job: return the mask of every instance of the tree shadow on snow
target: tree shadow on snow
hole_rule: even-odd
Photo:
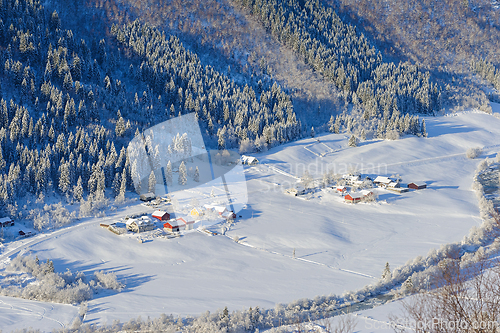
[[[428,189],[434,190],[447,189],[457,189],[460,187],[457,185],[443,185],[439,186],[428,186]],[[423,191],[421,190],[420,190],[418,191]]]
[[[392,202],[403,199],[405,198],[405,194],[408,194],[406,193],[400,194],[394,193],[390,193],[384,192],[386,193],[379,193],[377,202],[378,201],[380,201],[384,200],[387,202]]]
[[[254,217],[260,217],[262,213],[262,211],[256,210],[252,208],[250,204],[247,204],[246,207],[238,212],[237,215],[238,216],[237,221],[243,219],[250,219]]]
[[[83,272],[88,278],[92,278],[93,272],[98,271],[100,266],[104,264],[104,262],[98,263],[87,263],[82,260],[73,261],[69,261],[64,259],[56,259],[48,258],[53,262],[54,266],[56,272],[63,273],[68,269],[73,273],[79,272]],[[40,263],[42,260],[40,257]],[[109,269],[105,269],[106,272]]]
[[[105,303],[99,303],[90,305],[87,312],[87,316],[89,314],[93,314],[108,310],[111,308],[107,307],[104,307]],[[92,321],[87,321],[86,319],[85,323],[89,323]],[[95,318],[94,320],[96,320]]]
[[[450,122],[442,121],[438,122],[434,122],[428,121],[430,122],[426,122],[426,129],[429,137],[438,137],[442,135],[451,134],[463,133],[472,132],[478,130],[477,128],[470,125],[458,125]]]

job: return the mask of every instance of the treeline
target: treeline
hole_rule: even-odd
[[[394,110],[404,113],[432,114],[440,109],[440,88],[430,81],[430,73],[420,71],[417,66],[405,62],[397,65],[383,62],[381,55],[362,34],[357,33],[355,28],[351,25],[343,23],[333,9],[323,6],[319,0],[300,1],[296,0],[233,0],[246,8],[261,21],[268,31],[301,56],[311,67],[336,84],[344,93],[348,102],[359,103],[368,110],[370,117],[380,117],[389,118]]]
[[[112,32],[123,47],[132,49],[141,60],[140,64],[131,68],[134,74],[134,78],[146,84],[151,90],[167,106],[165,111],[169,117],[193,111],[203,128],[207,138],[217,138],[215,144],[221,149],[238,147],[241,142],[246,141],[254,142],[256,147],[272,146],[297,139],[301,134],[301,129],[296,117],[290,97],[275,83],[270,87],[265,87],[260,81],[257,91],[247,85],[242,88],[210,66],[203,66],[197,56],[184,48],[179,39],[173,36],[168,37],[160,31],[136,21],[121,27],[113,25]]]
[[[497,91],[497,97],[490,95],[490,98],[498,102],[498,99],[500,99],[500,69],[496,68],[493,63],[481,59],[476,61],[471,61],[471,67],[474,72],[478,74],[484,79],[493,85],[493,86]]]
[[[333,133],[342,133],[347,132],[363,140],[375,138],[395,140],[404,135],[411,135],[427,137],[427,133],[425,120],[420,121],[419,115],[401,114],[395,111],[390,118],[372,118],[366,117],[366,112],[361,109],[355,109],[349,114],[345,112],[336,116],[331,116],[328,124],[328,130]]]

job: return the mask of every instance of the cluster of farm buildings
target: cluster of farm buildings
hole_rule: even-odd
[[[399,193],[407,192],[411,189],[417,190],[426,188],[427,184],[421,181],[409,182],[406,187],[402,187],[399,179],[382,176],[378,176],[372,181],[368,176],[363,180],[361,179],[361,175],[348,174],[343,176],[346,184],[352,186],[360,186],[364,185],[368,182],[370,186],[381,188]],[[369,200],[373,198],[374,194],[373,190],[362,190],[358,192],[348,192],[348,187],[344,185],[334,186],[336,191],[343,195],[345,202],[354,203],[360,202],[364,200]]]
[[[399,193],[408,192],[411,188],[416,190],[426,188],[427,184],[421,181],[409,182],[406,186],[402,186],[400,179],[383,176],[377,176],[373,181],[371,178],[367,177],[363,179],[360,174],[349,173],[342,176],[335,186],[330,187],[342,195],[345,202],[352,203],[357,203],[363,201],[370,201],[375,200],[376,197],[373,188],[380,188]],[[303,195],[311,191],[299,185],[296,187],[285,190],[285,194],[296,196]]]
[[[170,233],[174,233],[183,231],[192,230],[195,228],[195,224],[204,218],[209,216],[225,220],[230,220],[236,218],[235,214],[224,206],[220,205],[208,205],[208,204],[201,207],[195,207],[190,210],[188,214],[180,217],[171,217],[173,215],[163,210],[157,210],[150,215],[144,215],[137,217],[127,217],[123,220],[126,230],[136,233],[140,233],[157,229],[158,228],[157,224],[162,222],[163,231]],[[105,227],[118,234],[122,233],[117,231],[117,222],[110,225],[106,224],[101,224],[102,227]]]

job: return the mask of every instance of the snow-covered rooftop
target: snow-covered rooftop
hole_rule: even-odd
[[[13,220],[9,217],[2,217],[4,218],[0,218],[0,223],[10,222]]]

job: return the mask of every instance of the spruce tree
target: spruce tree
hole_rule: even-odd
[[[120,110],[118,110],[117,114],[118,118],[115,128],[115,133],[118,137],[122,137],[124,134],[126,130],[125,122],[121,114]]]
[[[200,181],[199,178],[200,177],[199,172],[198,166],[197,165],[194,173],[193,179],[195,182],[199,182]]]
[[[351,147],[357,147],[357,139],[353,134],[348,141],[348,146]]]
[[[173,178],[172,171],[172,166],[170,160],[169,160],[167,164],[165,176],[167,184],[167,185],[171,185],[172,183]]]
[[[421,134],[423,137],[427,137],[427,133],[426,128],[425,119],[423,119],[421,125]]]
[[[187,172],[186,167],[184,161],[182,161],[179,167],[179,171],[178,182],[179,185],[185,185],[187,182]]]
[[[68,163],[64,163],[60,165],[59,170],[60,174],[59,179],[59,185],[58,183],[59,190],[63,193],[67,193],[70,188],[71,183],[70,178],[69,164]]]
[[[116,198],[119,195],[120,191],[121,182],[120,173],[116,172],[112,183],[113,196]]]
[[[121,180],[119,192],[118,196],[115,199],[116,202],[119,203],[123,202],[125,199],[125,195],[127,184],[127,176],[126,169],[124,168],[121,176]]]
[[[392,275],[388,261],[385,266],[384,270],[382,274],[382,278],[383,280],[387,280],[391,279]]]
[[[156,193],[156,177],[153,170],[150,174],[149,176],[148,183],[148,192]]]
[[[74,186],[73,191],[73,196],[76,201],[81,201],[83,197],[83,188],[82,183],[82,179],[81,175],[78,179],[77,184]]]

